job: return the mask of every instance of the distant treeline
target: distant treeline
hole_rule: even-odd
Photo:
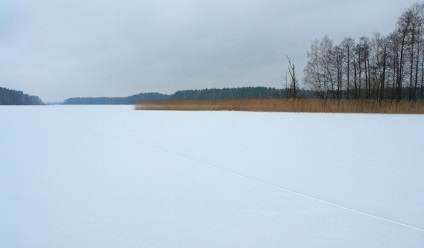
[[[140,101],[147,100],[164,100],[168,99],[179,100],[212,100],[231,99],[254,98],[286,98],[289,93],[289,89],[280,89],[264,87],[240,87],[238,88],[231,88],[215,89],[217,88],[208,89],[182,90],[170,95],[157,93],[142,93],[137,95],[125,97],[88,97],[70,98],[65,100],[63,104],[135,104]],[[307,90],[303,90],[299,89],[299,95],[308,98],[315,98],[314,92]]]
[[[25,95],[22,91],[18,91],[0,87],[0,105],[39,105],[43,104],[42,100],[37,96],[33,96],[26,94]]]
[[[169,99],[182,100],[214,100],[229,99],[252,98],[269,98],[273,97],[277,98],[285,95],[286,90],[282,89],[269,88],[265,87],[243,87],[239,88],[227,88],[219,89],[211,88],[213,89],[191,90],[184,90],[178,91],[171,95]]]
[[[170,96],[165,94],[155,93],[141,93],[136,95],[125,97],[79,97],[66,99],[63,103],[64,104],[71,104],[94,105],[98,105],[109,104],[111,105],[116,104],[134,104],[139,101],[146,100],[160,100],[169,99]]]

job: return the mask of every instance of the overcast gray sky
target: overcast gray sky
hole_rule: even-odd
[[[45,102],[62,101],[67,98],[78,96],[126,96],[144,92],[172,93],[184,89],[192,89],[252,86],[282,87],[287,66],[286,54],[291,58],[300,75],[306,63],[306,55],[312,40],[322,38],[326,33],[337,44],[346,36],[357,39],[361,36],[371,36],[376,30],[385,36],[394,30],[395,23],[401,12],[417,1],[403,0],[359,0],[351,1],[329,0],[316,1],[310,0],[173,0],[0,0],[0,86],[23,91],[27,93],[40,96]]]

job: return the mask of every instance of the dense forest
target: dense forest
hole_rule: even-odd
[[[141,93],[136,95],[124,97],[79,97],[66,99],[63,103],[64,104],[79,104],[88,105],[93,104],[91,105],[112,104],[134,104],[139,101],[146,100],[161,100],[168,99],[169,95],[162,94],[158,93]]]
[[[168,99],[179,100],[211,100],[230,99],[253,98],[285,98],[290,96],[290,90],[262,87],[241,87],[239,88],[228,88],[218,89],[214,88],[210,89],[182,90],[169,95],[157,93],[142,93],[137,95],[126,97],[116,97],[110,98],[106,97],[90,98],[70,98],[65,100],[63,104],[134,104],[143,100],[164,100]],[[308,98],[316,98],[312,91],[299,89],[299,95]]]
[[[26,94],[21,91],[18,91],[0,87],[0,105],[38,105],[43,104],[42,100],[37,96],[33,96]]]
[[[242,87],[240,88],[209,89],[195,90],[184,90],[176,92],[170,96],[171,99],[186,100],[216,100],[234,98],[232,99],[245,98],[262,98],[279,97],[285,95],[285,90],[263,87]]]
[[[424,3],[415,3],[410,8],[406,9],[398,19],[394,31],[385,37],[379,33],[374,33],[372,37],[360,37],[356,42],[354,38],[348,37],[335,46],[332,40],[326,35],[320,40],[314,40],[307,54],[308,61],[304,71],[304,82],[306,87],[314,91],[319,98],[326,99],[367,99],[390,100],[406,100],[413,101],[419,99],[423,100],[424,78]]]

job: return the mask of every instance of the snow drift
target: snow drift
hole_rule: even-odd
[[[22,107],[0,107],[0,233],[0,247],[424,247],[424,159],[422,155],[424,115],[409,115],[315,114],[220,112],[134,111],[132,106],[62,106]]]

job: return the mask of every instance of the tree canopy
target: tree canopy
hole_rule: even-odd
[[[319,98],[326,99],[374,99],[407,100],[412,101],[424,98],[424,3],[416,3],[404,11],[398,19],[394,30],[391,34],[384,36],[377,32],[371,37],[361,37],[356,41],[349,36],[338,44],[334,44],[332,40],[326,35],[320,40],[317,39],[313,41],[307,54],[308,61],[304,71],[304,80],[305,86],[314,91]]]
[[[33,96],[26,94],[21,91],[18,91],[0,87],[0,105],[38,105],[43,104],[42,100],[37,96]]]

